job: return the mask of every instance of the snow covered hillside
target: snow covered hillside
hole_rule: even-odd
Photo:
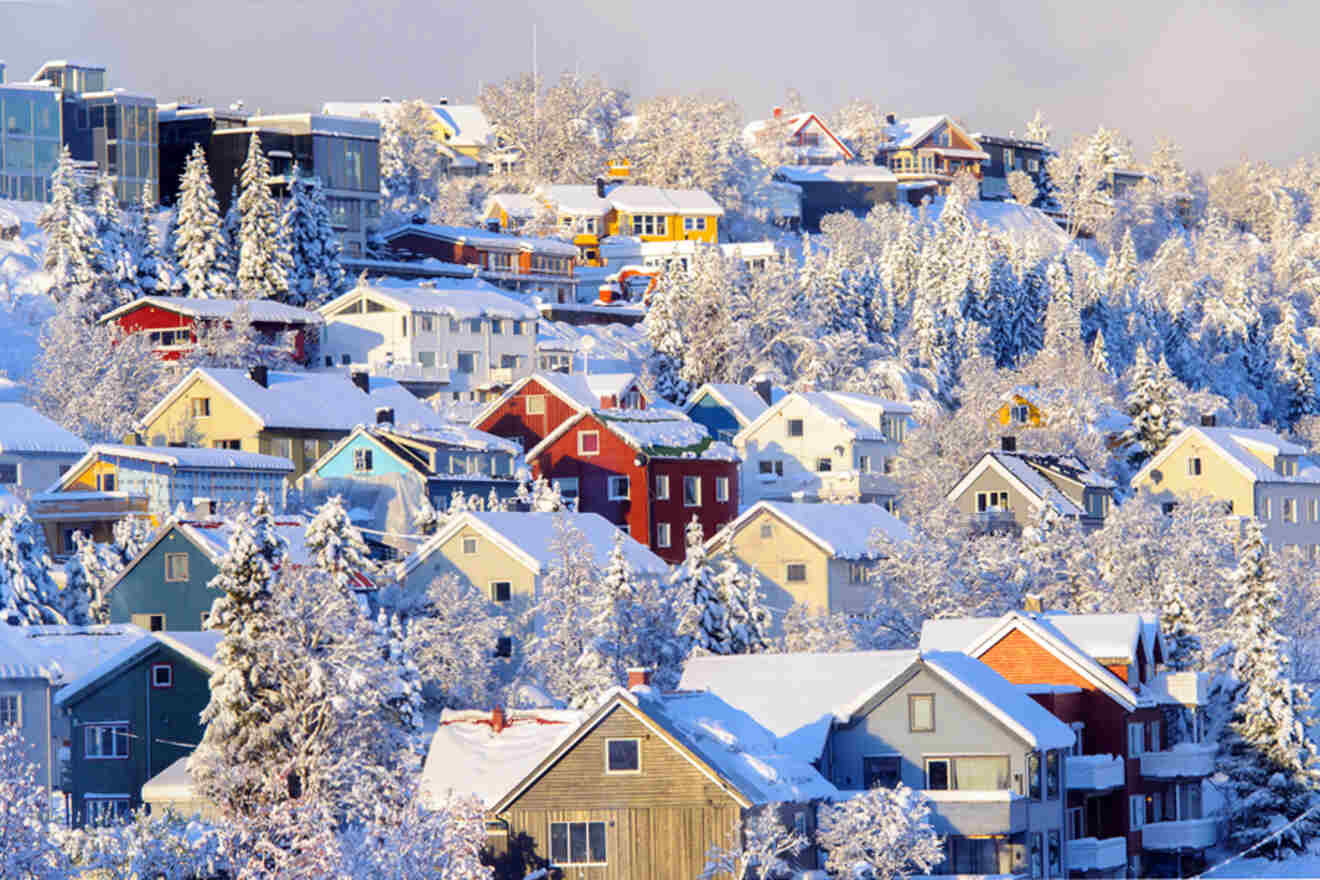
[[[41,268],[45,237],[35,223],[44,205],[30,202],[0,200],[0,228],[5,225],[4,216],[11,215],[19,221],[20,231],[16,239],[0,239],[0,372],[13,379],[26,376],[38,350],[38,337],[45,322],[54,312],[54,306],[48,295],[52,280]]]

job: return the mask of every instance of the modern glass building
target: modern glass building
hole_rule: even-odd
[[[61,142],[61,91],[45,84],[13,83],[0,85],[0,198],[30,201],[49,201],[50,178],[58,162]]]

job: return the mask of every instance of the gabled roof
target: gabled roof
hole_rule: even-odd
[[[1024,692],[987,665],[961,652],[931,652],[922,654],[921,660],[934,673],[981,707],[988,714],[1022,738],[1032,747],[1039,750],[1064,749],[1074,746],[1076,737],[1071,728],[1062,722]]]
[[[621,373],[598,373],[588,373],[582,377],[591,392],[599,401],[607,397],[621,398],[630,390],[641,390],[636,374],[631,372]]]
[[[44,415],[29,407],[15,402],[0,402],[0,453],[48,453],[81,454],[87,452],[88,444]]]
[[[1086,512],[1054,484],[1050,477],[1065,478],[1084,486],[1111,489],[1116,485],[1112,481],[1091,470],[1075,456],[1044,456],[1025,453],[1010,453],[999,451],[989,451],[984,454],[945,496],[951,500],[958,498],[989,468],[1017,487],[1038,510],[1043,504],[1049,504],[1059,515],[1077,517],[1085,516]]]
[[[689,413],[703,397],[710,396],[732,412],[740,427],[745,427],[768,409],[768,405],[755,390],[747,386],[731,383],[707,383],[692,392],[683,408],[684,412]]]
[[[536,193],[553,205],[558,213],[591,216],[607,214],[611,208],[609,201],[598,194],[595,185],[553,184],[540,187]]]
[[[350,430],[358,424],[374,424],[378,407],[394,408],[396,426],[443,427],[446,423],[436,412],[390,378],[370,377],[370,394],[364,394],[345,373],[334,371],[267,372],[267,386],[260,386],[245,370],[230,368],[194,368],[139,423],[148,426],[183,394],[194,379],[200,379],[226,396],[265,428],[287,428],[313,430]]]
[[[530,462],[589,417],[594,417],[597,423],[632,448],[652,458],[669,458],[737,461],[741,458],[731,445],[713,439],[705,427],[675,409],[656,406],[645,409],[604,409],[582,410],[565,420],[526,453],[525,459]]]
[[[541,203],[536,197],[529,194],[519,193],[498,193],[488,198],[484,212],[488,216],[491,212],[491,205],[496,205],[512,218],[530,219],[535,217],[540,207]]]
[[[841,184],[864,183],[868,184],[897,183],[897,175],[887,167],[882,165],[787,165],[776,168],[775,178],[792,184],[813,183],[832,183]]]
[[[85,626],[49,625],[20,627],[0,624],[0,678],[41,678],[56,686],[66,684],[80,677],[146,635],[145,631],[133,624],[116,624]]]
[[[833,559],[878,559],[882,554],[872,546],[872,539],[878,532],[894,542],[909,541],[912,536],[911,528],[877,504],[863,503],[841,504],[790,502],[763,500],[744,511],[739,517],[707,541],[707,547],[713,550],[730,538],[762,513],[772,515],[805,537]]]
[[[1161,466],[1175,450],[1194,437],[1200,439],[1217,452],[1231,466],[1251,483],[1294,483],[1309,484],[1320,483],[1320,465],[1307,456],[1307,448],[1290,441],[1275,432],[1263,428],[1213,427],[1190,426],[1186,428],[1169,441],[1167,445],[1132,477],[1130,485],[1135,488],[1153,471]],[[1270,456],[1299,456],[1298,473],[1294,476],[1280,475],[1254,454],[1253,449]]]
[[[733,438],[735,444],[742,444],[764,425],[793,402],[804,401],[817,411],[821,418],[851,438],[861,440],[887,440],[877,417],[878,413],[909,415],[913,412],[910,405],[869,395],[835,392],[813,392],[790,393],[767,408]],[[872,415],[873,421],[867,421],[866,414]]]
[[[249,452],[201,447],[148,446],[117,444],[96,444],[87,451],[83,457],[62,474],[47,492],[62,492],[79,477],[85,468],[95,462],[108,459],[121,460],[127,459],[162,465],[180,470],[232,471],[260,471],[288,474],[294,469],[291,461],[283,457]]]
[[[889,148],[914,148],[942,124],[946,124],[972,143],[976,142],[972,135],[964,130],[947,115],[938,115],[900,119],[886,126],[886,132],[889,142],[885,146]],[[982,154],[975,158],[988,158],[988,155]]]
[[[663,695],[645,686],[628,691],[615,687],[606,692],[590,715],[567,737],[562,739],[529,773],[491,806],[491,812],[502,813],[583,739],[616,710],[626,712],[744,808],[758,804],[807,801],[837,797],[838,792],[809,762],[779,749],[776,737],[750,717],[711,694],[682,692]]]
[[[569,374],[553,372],[537,372],[517,380],[498,397],[486,405],[469,424],[475,429],[508,401],[519,395],[528,384],[534,381],[578,413],[592,410],[600,406],[600,398],[592,389],[582,374]]]
[[[1069,615],[1031,614],[1013,611],[998,618],[934,619],[923,622],[920,647],[923,653],[938,651],[959,651],[977,659],[1011,632],[1018,629],[1080,675],[1130,711],[1143,701],[1135,691],[1058,628],[1056,621]]]
[[[722,216],[724,212],[721,206],[705,191],[693,189],[666,189],[655,187],[624,184],[609,191],[606,198],[612,208],[629,214],[642,213],[687,215],[698,216]]]
[[[434,476],[430,461],[417,453],[411,446],[420,445],[430,450],[457,449],[484,452],[501,452],[517,456],[522,450],[512,441],[463,425],[451,424],[443,427],[420,431],[395,430],[391,427],[382,426],[360,425],[338,441],[307,470],[313,474],[338,455],[350,444],[359,438],[367,438],[375,447],[407,468],[424,477]]]
[[[563,522],[577,530],[583,535],[597,565],[603,567],[611,553],[616,536],[622,534],[625,557],[639,575],[660,576],[668,573],[670,567],[651,551],[598,514],[574,512],[537,512],[469,511],[448,519],[444,526],[405,560],[403,575],[408,575],[462,529],[471,528],[484,536],[537,575],[545,573],[554,562],[555,556],[552,546],[558,536],[558,523]]]
[[[206,299],[202,298],[167,296],[146,296],[130,301],[107,313],[98,320],[102,324],[149,306],[193,318],[220,319],[232,317],[237,310],[245,308],[251,321],[273,323],[318,325],[324,322],[316,311],[304,309],[269,300]]]
[[[467,244],[479,248],[504,251],[527,251],[574,258],[578,252],[576,247],[570,242],[555,238],[521,236],[508,233],[492,232],[482,228],[431,224],[409,223],[389,229],[380,235],[388,243],[404,235],[413,234],[451,243]]]
[[[360,296],[368,296],[391,304],[404,311],[444,315],[460,319],[490,317],[517,320],[535,320],[540,314],[534,307],[509,296],[497,286],[478,278],[430,279],[422,281],[391,278],[375,278],[358,284],[352,289],[320,307],[320,312],[330,321],[339,316],[334,314],[339,308]]]
[[[162,645],[172,648],[208,673],[217,671],[214,656],[223,632],[206,631],[171,633],[161,632],[145,634],[81,675],[55,693],[55,704],[65,708],[102,682]]]
[[[830,129],[822,119],[812,112],[805,111],[788,116],[782,116],[777,119],[765,119],[755,120],[747,124],[743,131],[745,139],[754,140],[760,132],[776,121],[783,123],[787,127],[789,137],[794,137],[809,125],[814,122],[838,148],[846,159],[850,160],[854,158],[854,153]]]

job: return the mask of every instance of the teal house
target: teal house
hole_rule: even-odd
[[[215,669],[214,656],[221,636],[219,632],[161,633],[145,635],[57,692],[54,703],[69,721],[71,733],[69,792],[73,827],[123,821],[142,804],[141,790],[144,783],[195,749],[204,731],[200,715],[209,702],[209,679]]]
[[[318,480],[333,481],[343,480],[390,483],[400,481],[424,489],[429,501],[444,509],[455,492],[488,498],[492,490],[501,500],[515,497],[518,484],[517,473],[522,464],[520,447],[514,442],[467,426],[453,425],[422,431],[403,431],[386,424],[358,426],[311,467],[308,475]]]
[[[768,408],[770,401],[783,396],[783,389],[772,389],[769,382],[761,382],[755,387],[730,383],[707,383],[692,392],[683,410],[694,421],[704,426],[712,437],[730,443],[734,435],[750,424]]]

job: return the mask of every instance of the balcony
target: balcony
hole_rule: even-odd
[[[1215,845],[1218,841],[1219,835],[1218,820],[1214,818],[1176,820],[1146,824],[1141,829],[1142,848],[1147,850],[1174,851],[1185,849],[1201,850]]]
[[[1111,838],[1099,839],[1092,837],[1070,840],[1067,845],[1067,858],[1069,870],[1079,872],[1104,870],[1126,865],[1127,861],[1127,839],[1123,836]]]
[[[430,366],[408,363],[398,363],[386,361],[371,362],[368,369],[372,375],[392,378],[396,380],[405,381],[449,383],[451,368],[445,365]]]
[[[493,367],[489,369],[488,382],[497,385],[511,385],[515,379],[516,368],[510,367]]]
[[[1188,743],[1182,743],[1166,751],[1144,753],[1140,757],[1142,777],[1165,779],[1182,778],[1198,778],[1210,775],[1214,769],[1215,747]]]
[[[1112,755],[1068,755],[1065,760],[1067,789],[1074,790],[1102,791],[1123,787],[1125,780],[1125,762],[1121,757]]]
[[[1010,834],[1027,830],[1029,801],[1023,797],[1007,790],[923,790],[923,794],[929,799],[932,811],[931,821],[937,833],[961,835]]]

